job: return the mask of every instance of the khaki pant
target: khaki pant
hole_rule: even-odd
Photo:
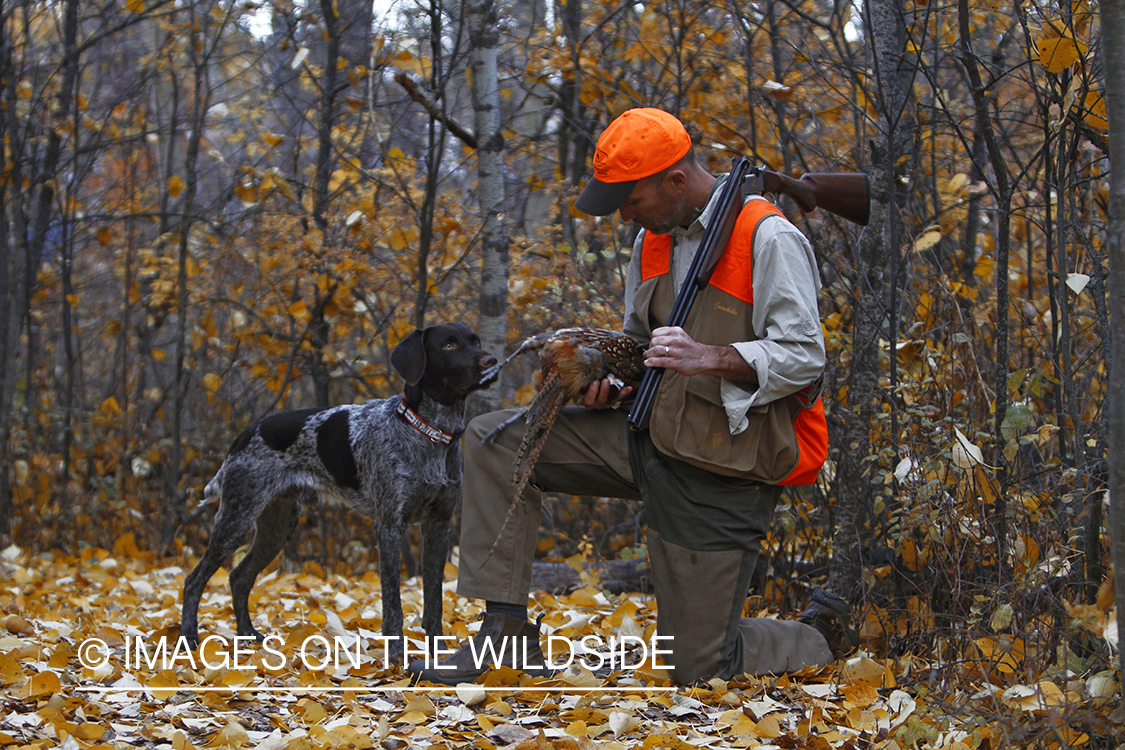
[[[458,594],[490,601],[522,604],[527,601],[541,515],[542,492],[645,500],[649,560],[658,606],[658,634],[672,637],[660,646],[672,650],[673,679],[682,685],[716,676],[726,679],[743,672],[757,675],[825,665],[833,658],[821,633],[800,622],[741,618],[759,546],[768,530],[779,489],[708,473],[658,453],[645,433],[629,430],[623,410],[590,411],[580,407],[564,408],[551,431],[533,472],[532,481],[490,558],[485,561],[507,515],[513,492],[512,464],[525,425],[520,419],[503,430],[492,444],[482,444],[482,438],[516,412],[496,412],[473,419],[465,433],[463,502]]]

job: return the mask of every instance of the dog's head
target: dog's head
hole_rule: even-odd
[[[462,322],[435,325],[413,331],[400,342],[391,353],[391,363],[406,381],[408,389],[417,388],[443,404],[448,405],[468,396],[472,391],[488,387],[495,379],[499,368],[497,358],[480,347],[480,340],[476,333]]]

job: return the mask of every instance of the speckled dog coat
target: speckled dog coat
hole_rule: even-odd
[[[441,588],[453,512],[461,496],[461,451],[459,438],[464,429],[465,400],[472,391],[489,386],[498,371],[496,358],[481,348],[478,336],[462,323],[434,325],[411,333],[393,350],[390,361],[407,382],[403,396],[360,404],[287,412],[269,416],[252,425],[235,440],[221,468],[205,489],[204,496],[221,498],[206,552],[185,580],[180,633],[193,649],[199,642],[197,610],[205,585],[224,560],[241,545],[252,526],[255,541],[229,578],[238,636],[264,637],[253,627],[247,600],[256,577],[280,551],[300,519],[302,505],[320,500],[342,502],[375,521],[379,550],[384,636],[391,636],[390,653],[401,654],[403,617],[399,589],[400,547],[408,523],[420,520],[422,529],[423,628],[429,637],[441,635]]]

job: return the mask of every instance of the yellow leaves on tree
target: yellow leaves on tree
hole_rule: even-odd
[[[208,403],[211,403],[216,393],[222,384],[222,378],[217,374],[213,372],[208,372],[202,377],[202,382],[207,393]]]
[[[1104,98],[1100,92],[1091,90],[1086,93],[1083,100],[1084,118],[1085,122],[1092,127],[1102,130],[1108,131],[1109,126],[1108,119],[1107,106]]]
[[[1060,73],[1075,65],[1086,51],[1086,45],[1068,36],[1046,35],[1039,39],[1037,45],[1040,64],[1050,73]]]
[[[417,240],[418,236],[416,228],[412,227],[400,227],[393,228],[388,238],[388,243],[393,251],[399,252],[409,247]]]

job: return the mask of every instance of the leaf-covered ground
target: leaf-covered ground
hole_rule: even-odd
[[[861,655],[819,671],[762,679],[745,678],[694,688],[671,689],[658,668],[570,669],[553,680],[535,680],[507,669],[491,672],[483,685],[412,689],[400,668],[386,668],[377,636],[380,620],[378,579],[320,575],[314,565],[301,574],[267,573],[256,587],[250,601],[258,627],[285,639],[272,647],[283,659],[256,647],[239,657],[238,669],[222,666],[222,654],[212,648],[207,666],[182,657],[169,664],[153,656],[162,636],[174,644],[178,633],[180,589],[190,561],[170,564],[122,539],[114,550],[88,549],[78,558],[54,554],[31,555],[11,546],[0,554],[0,747],[127,748],[251,747],[264,748],[441,748],[686,748],[690,747],[881,748],[1118,747],[1124,724],[1120,684],[1113,672],[1013,683],[1000,653],[982,654],[976,663],[941,664],[924,654],[892,660]],[[625,635],[649,639],[655,630],[654,601],[645,595],[609,596],[589,586],[566,596],[536,595],[544,632],[594,647]],[[211,582],[201,607],[201,634],[233,639],[229,592],[222,571]],[[444,594],[446,631],[461,641],[479,626],[477,604],[454,594],[455,568],[450,564]],[[312,637],[360,648],[359,667],[345,657],[339,669],[314,647],[298,659],[298,647]],[[421,586],[413,579],[403,585],[408,634],[420,637]]]

